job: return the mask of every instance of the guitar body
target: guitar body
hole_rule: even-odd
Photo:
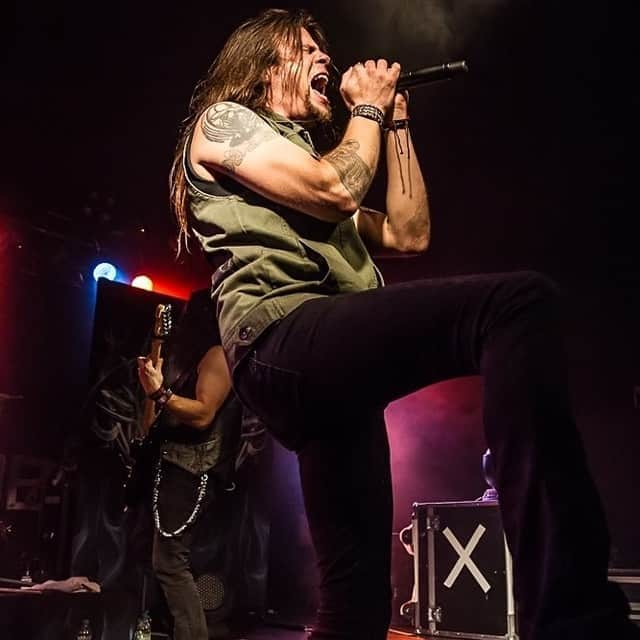
[[[153,428],[146,437],[133,440],[130,444],[130,462],[127,479],[125,484],[124,503],[127,508],[134,508],[144,504],[151,504],[155,467],[164,439],[157,434]]]
[[[164,441],[154,424],[157,418],[154,401],[145,397],[140,425],[141,436],[130,442],[129,459],[126,464],[128,471],[128,477],[125,483],[124,494],[124,500],[125,508],[132,508],[146,502],[151,505],[155,464],[160,454],[160,449]],[[169,334],[172,325],[171,312],[171,304],[158,304],[155,312],[154,337],[151,342],[151,352],[150,357],[155,367],[158,363],[161,355],[162,343]]]

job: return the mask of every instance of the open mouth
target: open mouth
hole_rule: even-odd
[[[310,81],[310,87],[312,92],[324,102],[328,104],[328,99],[326,96],[326,90],[329,82],[329,78],[328,74],[324,72],[320,72],[312,77]]]

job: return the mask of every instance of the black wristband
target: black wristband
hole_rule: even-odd
[[[155,407],[156,413],[159,413],[164,407],[173,394],[172,390],[169,388],[163,388],[163,393],[159,397],[155,398]]]
[[[351,112],[351,117],[355,117],[358,116],[375,121],[382,129],[384,126],[384,112],[378,107],[374,105],[364,104],[356,105]]]
[[[396,131],[402,129],[409,129],[409,118],[404,118],[406,119],[401,119],[393,120],[391,126],[385,128],[385,132],[390,131]]]
[[[148,398],[155,401],[165,393],[166,389],[163,383],[161,386],[155,391],[147,395]]]

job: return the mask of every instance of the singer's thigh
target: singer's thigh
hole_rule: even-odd
[[[302,405],[319,417],[324,407],[331,411],[330,399],[341,397],[350,402],[381,405],[387,403],[435,382],[455,377],[479,373],[483,340],[500,317],[510,314],[509,307],[517,305],[521,292],[535,286],[543,278],[532,271],[506,274],[488,274],[413,281],[360,292],[312,300],[303,304],[277,325],[257,347],[256,358],[273,366],[296,372],[299,378]]]

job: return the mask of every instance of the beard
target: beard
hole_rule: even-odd
[[[330,103],[327,103],[324,109],[316,105],[311,98],[311,89],[309,88],[306,93],[305,98],[305,107],[309,115],[309,119],[314,125],[330,124],[332,120],[332,111]]]

